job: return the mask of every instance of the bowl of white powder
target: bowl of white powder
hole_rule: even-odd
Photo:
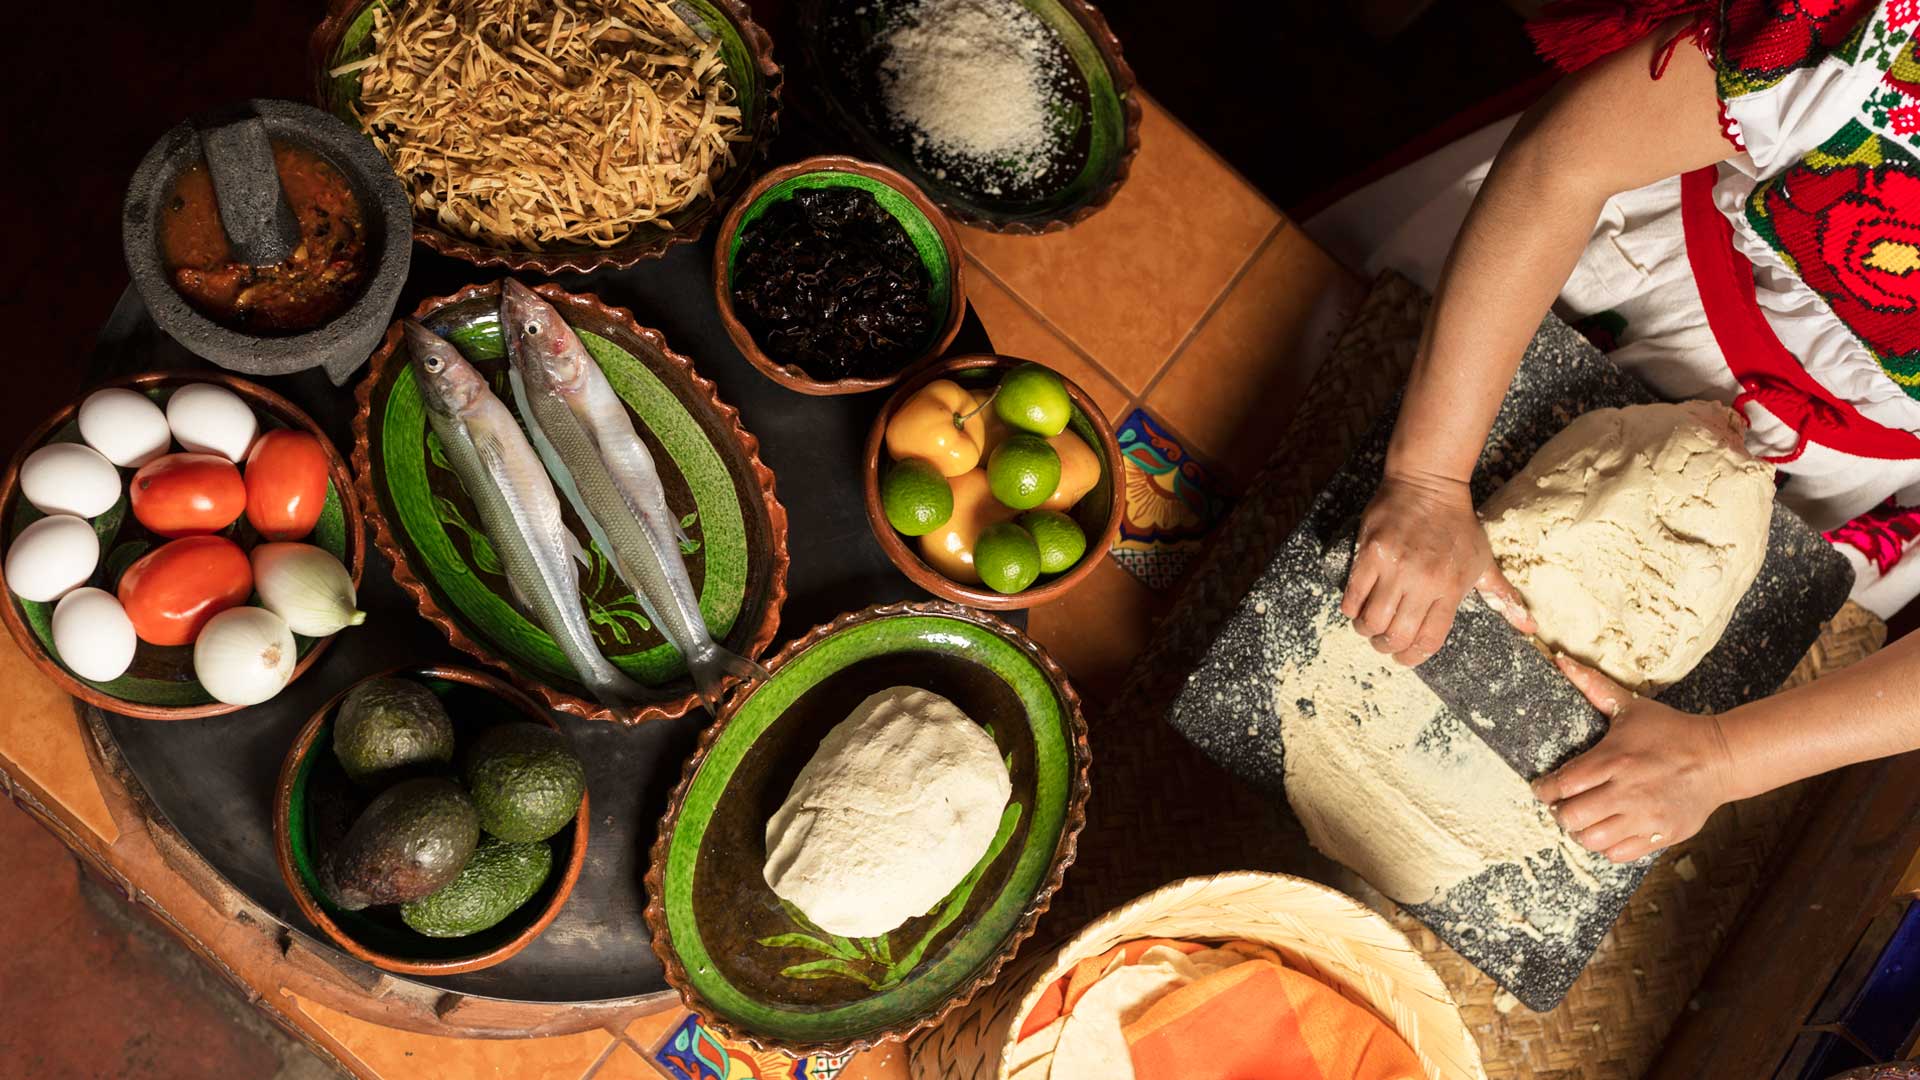
[[[1084,0],[801,0],[794,6],[791,30],[800,52],[799,66],[813,92],[802,108],[851,139],[858,153],[908,175],[955,220],[991,231],[1034,234],[1065,229],[1104,207],[1124,180],[1139,144],[1140,105],[1131,70],[1102,14]]]

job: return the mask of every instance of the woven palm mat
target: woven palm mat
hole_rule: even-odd
[[[1579,1080],[1636,1077],[1649,1064],[1753,891],[1803,792],[1798,786],[1722,809],[1694,839],[1659,862],[1559,1009],[1536,1015],[1506,998],[1493,983],[1355,876],[1316,853],[1287,809],[1258,796],[1202,756],[1162,720],[1180,685],[1276,549],[1405,380],[1428,303],[1422,290],[1391,273],[1380,278],[1309,388],[1270,463],[1210,542],[1112,707],[1091,710],[1092,794],[1078,858],[1028,950],[1057,942],[1115,906],[1179,877],[1237,869],[1274,870],[1326,881],[1372,903],[1419,945],[1448,984],[1477,1036],[1493,1080]],[[1834,618],[1789,682],[1795,685],[1872,653],[1884,642],[1885,626],[1851,603]]]

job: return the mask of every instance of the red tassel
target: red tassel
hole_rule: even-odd
[[[1717,5],[1707,0],[1555,0],[1526,26],[1540,56],[1564,72],[1573,72],[1639,41],[1666,21],[1689,16],[1697,21],[1692,34],[1697,43],[1704,43]]]

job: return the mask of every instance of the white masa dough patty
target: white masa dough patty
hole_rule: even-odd
[[[991,844],[1011,792],[1010,776],[992,737],[947,698],[915,687],[896,686],[868,697],[822,740],[816,753],[798,775],[785,802],[767,823],[765,880],[774,893],[792,904],[820,929],[845,937],[874,937],[932,909],[969,873]]]

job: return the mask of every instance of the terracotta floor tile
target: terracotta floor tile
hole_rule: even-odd
[[[1146,403],[1204,455],[1227,466],[1242,484],[1256,473],[1285,427],[1312,375],[1364,292],[1362,284],[1299,230],[1289,225],[1276,234],[1147,394]]]
[[[660,1080],[663,1074],[629,1046],[623,1043],[616,1046],[597,1070],[592,1073],[593,1080]]]
[[[625,1037],[639,1047],[649,1051],[659,1043],[663,1037],[687,1015],[687,1010],[676,1003],[660,1010],[634,1020],[623,1033]]]
[[[601,1029],[571,1035],[514,1040],[464,1039],[416,1034],[367,1022],[290,993],[293,1003],[382,1080],[582,1080],[606,1051],[615,1036]]]
[[[1043,363],[1072,380],[1091,396],[1110,422],[1116,423],[1126,414],[1130,393],[1057,332],[1038,319],[1027,307],[973,263],[966,283],[970,301],[999,353]]]
[[[6,708],[0,709],[0,755],[49,793],[68,813],[111,845],[120,835],[95,780],[84,742],[88,738],[75,711],[74,702],[33,665],[9,636],[0,635],[0,685],[7,688]]]
[[[1128,179],[1110,205],[1072,229],[1040,237],[1010,236],[962,227],[962,243],[992,273],[1130,390],[1141,392],[1281,219],[1272,206],[1151,100],[1143,100],[1142,147]]]
[[[23,810],[0,799],[0,938],[0,1075],[27,1077],[262,1077],[274,1075],[282,1063],[276,1048],[259,1034],[236,1025],[230,1016],[239,1001],[221,1001],[180,966],[185,961],[129,922],[130,914],[108,910],[113,901],[82,885],[79,866],[60,841]]]
[[[1107,555],[1091,575],[1060,599],[1030,610],[1029,632],[1066,670],[1074,685],[1085,698],[1105,700],[1117,691],[1135,659],[1148,644],[1153,618],[1163,613],[1167,600],[1120,567]]]

